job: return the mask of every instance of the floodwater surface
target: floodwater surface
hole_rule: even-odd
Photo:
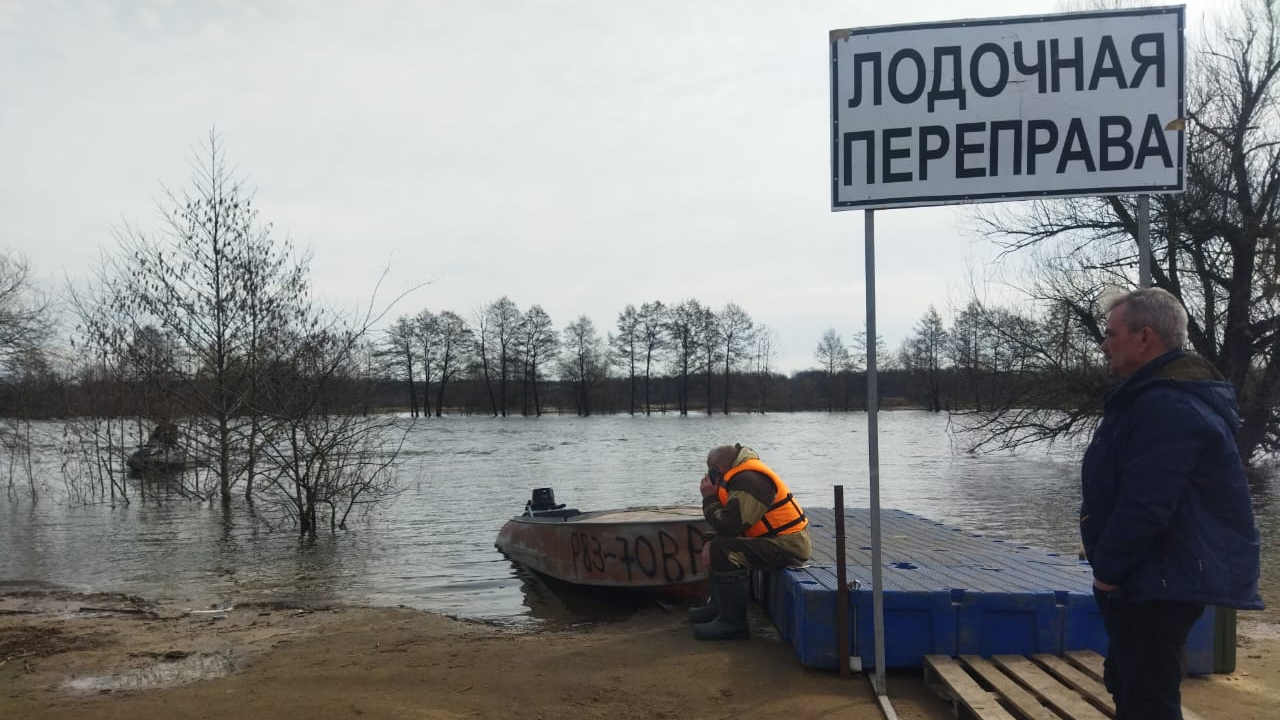
[[[176,500],[112,506],[74,503],[57,493],[62,479],[50,476],[39,502],[0,495],[0,589],[55,587],[173,599],[199,609],[245,602],[401,605],[498,623],[593,620],[616,612],[626,603],[598,602],[574,588],[528,576],[494,549],[495,534],[509,517],[520,513],[533,488],[552,487],[557,501],[584,511],[643,505],[696,505],[706,452],[713,445],[738,442],[751,446],[788,482],[803,506],[833,507],[834,486],[842,485],[847,508],[870,505],[866,415],[804,413],[767,415],[561,417],[523,418],[455,417],[420,419],[411,424],[400,467],[401,494],[391,503],[349,523],[350,530],[301,541],[291,527],[252,519],[245,507]],[[976,457],[954,450],[946,415],[896,410],[879,414],[880,506],[905,510],[977,533],[1068,554],[1077,548],[1079,452],[1071,447]],[[1273,607],[1260,617],[1280,622],[1280,580],[1274,577],[1280,562],[1273,540],[1280,531],[1280,472],[1257,472],[1251,487],[1264,544],[1263,595]]]

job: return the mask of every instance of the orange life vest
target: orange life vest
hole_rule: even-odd
[[[757,459],[749,459],[727,471],[717,487],[718,498],[723,507],[728,503],[728,484],[736,474],[748,470],[762,473],[771,479],[775,486],[775,494],[767,512],[760,520],[745,531],[745,537],[768,537],[799,532],[807,527],[807,519],[787,486],[774,471]]]

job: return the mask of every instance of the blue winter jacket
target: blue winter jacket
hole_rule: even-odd
[[[1248,609],[1264,608],[1258,592],[1260,565],[1260,537],[1254,519],[1248,485],[1233,436],[1240,420],[1234,390],[1207,361],[1178,349],[1152,360],[1107,396],[1103,418],[1083,459],[1082,475],[1081,537],[1096,579],[1119,587],[1111,597],[1134,602],[1170,600]]]

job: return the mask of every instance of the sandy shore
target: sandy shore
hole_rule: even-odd
[[[762,616],[756,613],[751,641],[701,644],[692,639],[679,607],[669,613],[654,606],[620,622],[553,630],[517,630],[461,621],[405,608],[304,609],[263,606],[194,609],[153,603],[124,596],[46,594],[0,596],[0,718],[129,718],[133,720],[270,717],[285,720],[323,718],[739,718],[758,715],[789,718],[880,717],[866,677],[804,669]],[[1185,681],[1184,704],[1205,718],[1274,718],[1280,698],[1280,626],[1241,621],[1237,672]],[[899,718],[949,719],[950,705],[925,686],[918,672],[889,674],[890,698]]]

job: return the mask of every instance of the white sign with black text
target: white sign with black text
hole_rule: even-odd
[[[832,205],[834,210],[969,203],[1057,196],[1181,192],[1184,184],[1184,7],[1171,7],[836,30],[830,33],[832,112]]]

